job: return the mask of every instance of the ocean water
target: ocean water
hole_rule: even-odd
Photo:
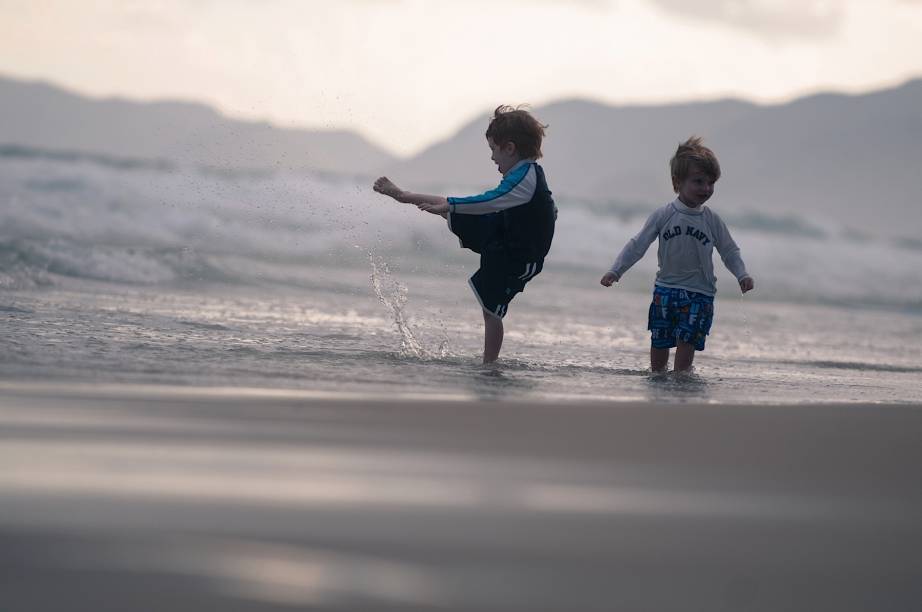
[[[624,243],[645,220],[634,205],[576,201],[555,193],[560,212],[555,243],[544,270],[511,305],[501,363],[482,366],[482,317],[465,279],[477,268],[477,255],[461,249],[441,219],[371,192],[369,179],[116,162],[110,159],[51,157],[17,150],[0,158],[0,316],[3,322],[0,380],[9,383],[30,382],[158,384],[366,396],[442,396],[515,399],[594,399],[724,403],[921,402],[922,396],[922,251],[917,244],[830,225],[824,219],[780,217],[721,200],[719,189],[711,205],[727,219],[758,287],[744,298],[719,262],[715,326],[691,376],[649,374],[646,312],[656,263],[655,246],[618,286],[605,290],[597,281]],[[470,190],[446,185],[451,193]]]

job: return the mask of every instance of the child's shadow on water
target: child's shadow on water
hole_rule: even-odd
[[[664,372],[650,372],[647,376],[647,386],[650,392],[650,400],[661,400],[678,401],[708,399],[710,395],[710,384],[705,378],[693,372],[681,372],[668,371]]]
[[[480,399],[499,399],[521,397],[527,392],[535,387],[535,382],[522,376],[508,364],[498,363],[472,365],[465,378],[472,393]]]

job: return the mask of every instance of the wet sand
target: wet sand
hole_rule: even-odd
[[[851,405],[734,406],[685,404],[476,402],[446,398],[378,397],[230,390],[0,383],[0,611],[205,610],[694,610],[918,610],[922,604],[922,408],[917,406]]]

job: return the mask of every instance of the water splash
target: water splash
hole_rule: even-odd
[[[747,340],[752,340],[752,333],[748,309],[745,298],[745,294],[740,293],[740,305],[742,316],[742,321],[743,327]]]
[[[392,277],[386,261],[380,256],[376,255],[372,252],[367,253],[372,270],[371,279],[372,287],[380,302],[388,308],[392,314],[395,326],[401,338],[400,354],[404,356],[411,356],[419,358],[429,358],[434,356],[424,348],[411,329],[404,312],[408,292],[407,287]],[[440,345],[440,352],[444,349]]]

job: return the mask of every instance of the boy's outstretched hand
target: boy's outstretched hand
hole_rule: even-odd
[[[610,287],[614,282],[618,282],[618,278],[615,274],[611,272],[606,272],[603,276],[600,281],[601,284],[606,287]]]
[[[750,277],[745,277],[739,281],[739,283],[742,293],[746,293],[754,288],[754,280]]]
[[[373,186],[374,191],[391,197],[396,200],[400,201],[403,194],[403,190],[396,186],[391,180],[386,177],[379,177],[375,182]]]

